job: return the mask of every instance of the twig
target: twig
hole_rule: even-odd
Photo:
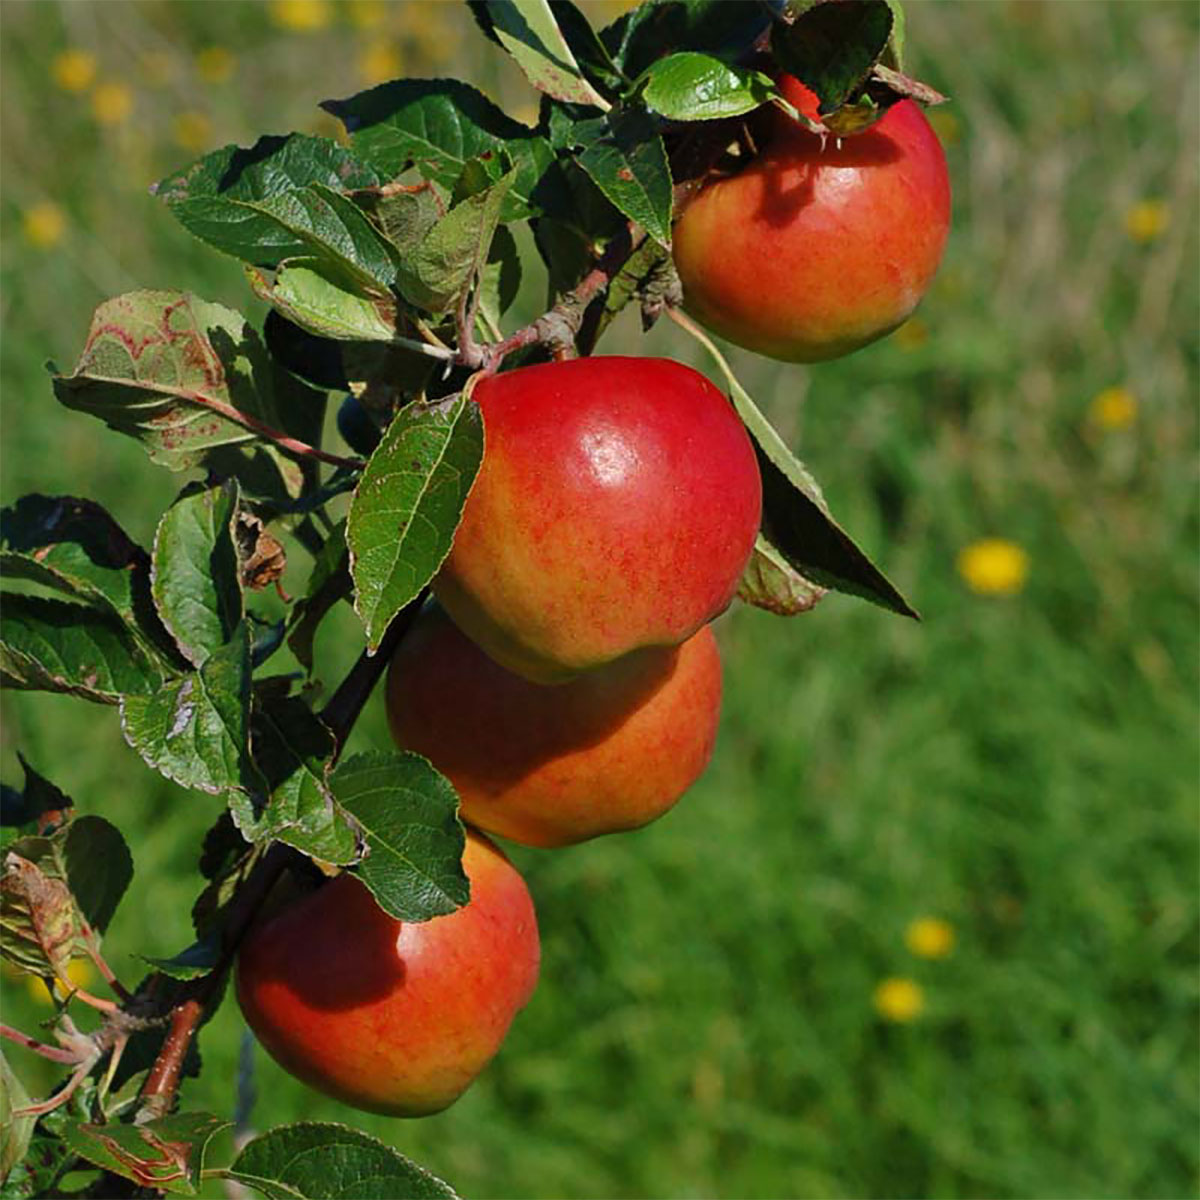
[[[69,1050],[51,1046],[40,1042],[19,1030],[4,1024],[0,1024],[0,1037],[7,1038],[44,1057],[53,1061],[66,1064],[76,1064],[79,1060],[79,1055]]]

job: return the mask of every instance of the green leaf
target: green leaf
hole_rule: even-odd
[[[199,484],[189,484],[163,516],[157,528],[153,552],[153,595],[160,617],[187,661],[200,668],[210,655],[229,643],[245,616],[234,530],[239,498],[236,480],[206,488]]]
[[[859,596],[900,615],[918,617],[907,601],[832,518],[816,481],[789,449],[737,379],[725,358],[707,335],[686,318],[676,318],[678,323],[707,349],[729,384],[732,400],[754,443],[763,484],[763,511],[762,532],[792,568],[809,581],[825,588]]]
[[[606,111],[612,106],[592,86],[584,76],[556,20],[548,0],[480,0],[480,7],[486,7],[495,37],[514,59],[533,87],[561,101],[590,106]]]
[[[308,1122],[279,1127],[247,1142],[229,1169],[229,1175],[272,1200],[396,1200],[401,1196],[413,1200],[458,1200],[452,1188],[375,1138],[343,1125]]]
[[[402,256],[413,252],[436,222],[445,214],[446,209],[436,189],[431,184],[423,183],[369,189],[355,193],[352,198],[365,211]],[[480,162],[479,158],[468,162]]]
[[[401,921],[422,921],[446,914],[467,903],[470,885],[460,863],[466,839],[457,815],[458,798],[451,784],[422,757],[409,752],[359,754],[340,763],[329,780],[338,801],[355,817],[365,833],[369,854],[354,870],[384,910]]]
[[[341,101],[325,101],[322,107],[343,121],[352,138],[354,152],[387,179],[395,179],[413,165],[425,179],[452,190],[468,160],[486,155],[508,154],[517,171],[516,181],[507,196],[501,216],[504,221],[523,219],[540,210],[534,192],[556,156],[548,141],[510,118],[478,91],[455,80],[404,80],[389,82]]]
[[[93,608],[36,596],[5,593],[0,604],[0,683],[19,689],[69,693],[99,703],[116,703],[123,694],[151,694],[160,686],[160,672],[122,622]]]
[[[631,78],[638,76],[667,49],[675,51],[702,51],[732,62],[741,59],[751,51],[773,18],[768,5],[749,3],[745,0],[648,0],[624,14],[600,33],[600,38],[619,67]]]
[[[376,171],[334,140],[295,133],[287,136],[272,135],[261,137],[250,149],[231,145],[208,154],[162,180],[152,189],[160,199],[172,206],[199,199],[220,195],[236,200],[259,201],[311,184],[321,184],[336,190],[372,187],[382,182]]]
[[[432,227],[402,272],[399,285],[404,295],[415,304],[439,314],[450,310],[469,287],[487,260],[506,196],[515,181],[515,172],[510,172],[495,184],[462,200]]]
[[[141,955],[137,956],[160,972],[177,981],[189,981],[209,974],[216,966],[220,960],[221,943],[218,937],[213,936],[193,943],[182,951],[170,958],[158,958]]]
[[[492,330],[499,330],[501,319],[517,297],[521,280],[521,260],[516,242],[507,226],[501,226],[496,229],[489,254],[480,275],[477,297],[477,308],[484,334],[490,336]]]
[[[154,461],[178,471],[207,463],[215,450],[251,443],[260,437],[253,427],[255,421],[279,431],[308,430],[323,412],[324,397],[299,383],[267,354],[256,332],[236,312],[185,293],[139,291],[108,300],[96,310],[85,348],[72,376],[54,376],[55,395],[65,406],[100,417],[112,428],[140,440]]]
[[[73,802],[62,790],[32,768],[19,750],[16,754],[24,772],[25,784],[22,793],[6,785],[0,793],[0,825],[8,831],[15,831],[19,837],[39,833],[39,827],[56,826],[70,820],[73,812]],[[4,846],[12,839],[6,832]]]
[[[63,1138],[74,1152],[90,1162],[131,1180],[144,1188],[173,1195],[198,1196],[205,1151],[210,1140],[218,1133],[231,1126],[231,1122],[207,1113],[179,1113],[143,1124],[65,1122],[63,1129]]]
[[[795,569],[769,540],[759,534],[750,559],[743,573],[737,593],[739,600],[782,616],[792,616],[811,610],[825,594],[826,590],[807,579]]]
[[[649,236],[664,246],[670,246],[673,184],[665,147],[652,119],[639,110],[626,110],[589,124],[586,144],[577,161],[602,192],[621,212],[644,228]]]
[[[458,395],[434,404],[413,402],[397,414],[368,463],[354,495],[346,527],[351,570],[355,586],[355,608],[366,629],[369,647],[376,648],[393,617],[429,582],[448,553],[469,491],[483,457],[484,431],[478,406]]]
[[[136,628],[148,597],[149,556],[131,540],[103,507],[93,501],[66,496],[30,494],[0,512],[0,567],[7,576],[25,578],[55,589],[109,613]]]
[[[887,46],[893,25],[893,16],[887,0],[825,0],[799,15],[793,23],[777,22],[772,29],[772,51],[778,63],[812,90],[819,99],[818,111],[822,116],[833,113],[845,103],[865,80]]]
[[[9,1066],[2,1051],[0,1051],[0,1181],[4,1180],[15,1165],[25,1157],[37,1119],[37,1115],[13,1116],[16,1110],[26,1108],[33,1102],[18,1077]]]
[[[643,97],[648,107],[668,119],[686,121],[710,120],[736,116],[754,110],[777,94],[773,80],[761,71],[729,64],[709,55],[688,51],[670,55],[657,61],[648,69]]]
[[[95,932],[104,933],[133,876],[133,861],[121,832],[104,818],[93,815],[75,817],[57,837],[61,837],[66,880],[81,914]]]
[[[273,281],[251,267],[247,274],[256,293],[289,321],[315,335],[342,341],[369,341],[390,342],[397,336],[395,301],[378,296],[361,295],[333,283],[316,269],[315,259],[295,258],[281,263]]]
[[[261,786],[250,763],[248,749],[250,682],[249,638],[244,624],[226,646],[210,654],[200,669],[165,685],[149,696],[125,695],[120,705],[124,736],[150,766],[180,785],[214,794],[251,785]]]
[[[256,765],[266,782],[268,797],[264,805],[241,793],[231,794],[230,807],[235,822],[247,840],[279,839],[315,859],[342,865],[356,861],[363,851],[358,830],[335,799],[324,774],[336,748],[333,736],[302,699],[282,696],[258,704],[252,716],[252,752]]]

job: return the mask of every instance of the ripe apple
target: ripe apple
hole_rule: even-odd
[[[701,374],[672,360],[613,356],[581,359],[527,367],[484,380],[473,391],[484,420],[486,450],[451,551],[433,583],[434,593],[460,628],[503,666],[539,683],[558,682],[645,646],[677,646],[729,605],[754,544],[761,514],[761,483],[751,441],[725,396]]]
[[[921,109],[912,100],[901,100],[865,132],[842,139],[818,135],[781,113],[774,114],[765,149],[740,172],[707,185],[677,219],[673,235],[674,260],[683,285],[685,309],[718,334],[750,350],[785,361],[810,362],[843,356],[891,332],[912,314],[939,266],[949,226],[950,186],[943,150]],[[815,117],[816,96],[794,78],[783,76],[781,92],[802,112]]]
[[[440,1111],[455,1101],[497,1052],[514,1017],[533,993],[539,969],[539,940],[534,909],[523,879],[500,850],[484,837],[468,829],[463,865],[471,884],[471,902],[450,914],[421,923],[401,922],[385,913],[357,877],[346,872],[253,928],[237,957],[236,992],[244,1017],[264,1047],[287,1071],[316,1089],[355,1107],[394,1116],[420,1116]]]
[[[434,605],[426,609],[393,656],[387,687],[387,715],[396,743],[424,755],[453,782],[460,795],[462,819],[485,830],[534,847],[560,846],[647,824],[671,808],[708,765],[716,735],[721,695],[721,665],[715,638],[707,625],[678,647],[653,647],[635,652],[557,686],[537,685],[505,669],[488,657]]]

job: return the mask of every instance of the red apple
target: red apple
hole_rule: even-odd
[[[717,731],[721,691],[721,666],[716,640],[707,625],[678,647],[644,649],[556,686],[539,686],[495,664],[435,606],[426,610],[393,656],[387,687],[387,714],[396,743],[424,755],[456,785],[465,822],[533,847],[563,846],[607,833],[640,827],[666,812],[702,773],[710,758]]]
[[[707,185],[676,221],[673,237],[674,258],[683,286],[685,308],[712,330],[742,347],[785,361],[809,362],[839,357],[886,335],[910,316],[930,284],[941,259],[950,219],[950,186],[943,150],[919,106],[903,99],[864,133],[841,139],[820,136],[779,113],[764,151],[739,173]],[[781,91],[801,111],[815,116],[815,96],[794,78],[782,78]]]
[[[486,379],[473,392],[485,422],[485,453],[450,554],[433,583],[434,592],[456,623],[501,665],[537,682],[556,682],[644,647],[678,645],[728,606],[752,549],[760,520],[761,487],[755,455],[747,433],[724,395],[701,374],[673,360],[602,356],[528,367]]]
[[[419,1116],[437,1112],[452,1104],[497,1052],[513,1019],[532,994],[539,972],[539,941],[533,905],[523,880],[505,856],[483,836],[468,830],[463,866],[471,883],[471,902],[452,913],[423,923],[404,923],[386,914],[355,875],[345,873],[252,929],[239,954],[236,973],[237,996],[244,1016],[263,1046],[287,1071],[318,1090],[360,1109],[397,1116]]]

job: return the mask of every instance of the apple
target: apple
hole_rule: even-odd
[[[643,825],[667,812],[706,768],[716,737],[721,695],[721,663],[714,635],[707,625],[678,647],[647,647],[554,687],[533,683],[493,662],[434,605],[425,610],[393,656],[387,683],[387,713],[392,734],[401,747],[423,754],[452,781],[460,795],[462,819],[485,830],[531,846],[556,847]]]
[[[526,367],[485,379],[474,390],[486,430],[484,456],[449,555],[433,581],[433,591],[455,622],[501,665],[538,683],[558,682],[644,647],[679,645],[729,605],[753,546],[761,515],[761,484],[751,439],[725,396],[703,375],[672,360],[613,356],[578,359]]]
[[[524,881],[502,852],[483,836],[468,829],[463,865],[472,887],[468,905],[423,923],[402,922],[386,914],[354,874],[344,873],[252,929],[239,953],[236,970],[236,993],[246,1021],[274,1060],[303,1082],[354,1107],[394,1116],[423,1116],[443,1110],[457,1099],[497,1052],[514,1017],[533,993],[539,970],[539,941],[534,908]]]
[[[706,185],[678,218],[673,231],[673,256],[683,287],[685,309],[716,333],[747,349],[784,361],[811,362],[843,356],[891,332],[911,315],[931,282],[942,256],[950,220],[950,186],[943,150],[921,109],[912,100],[901,100],[865,132],[841,139],[818,135],[781,113],[774,114],[764,150],[739,172]],[[794,78],[785,75],[779,83],[784,96],[805,115],[816,116],[816,96]]]

